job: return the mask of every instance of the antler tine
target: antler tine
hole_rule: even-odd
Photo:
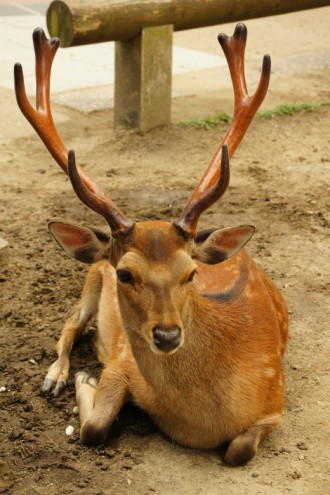
[[[219,34],[218,39],[221,46],[225,54],[229,68],[233,86],[234,94],[234,112],[231,124],[225,136],[218,146],[218,148],[204,174],[197,185],[189,199],[179,220],[178,223],[187,225],[188,233],[192,228],[186,220],[186,216],[189,216],[192,204],[198,203],[198,198],[203,196],[204,192],[210,188],[219,181],[219,164],[222,158],[223,148],[223,144],[228,147],[229,158],[231,158],[239,144],[242,140],[248,128],[263,100],[266,94],[269,84],[271,68],[271,60],[268,54],[264,56],[260,81],[256,91],[252,96],[248,96],[244,67],[244,58],[247,35],[247,30],[245,24],[237,24],[233,36],[229,37],[224,34]]]
[[[190,202],[188,208],[186,207],[184,214],[176,221],[172,224],[184,235],[193,236],[196,232],[198,221],[202,213],[218,200],[226,191],[228,187],[230,178],[229,155],[227,146],[223,144],[222,149],[219,178],[213,186],[202,192],[200,194],[195,200]]]
[[[234,94],[234,113],[231,125],[223,141],[228,145],[229,155],[231,158],[244,136],[267,92],[269,84],[271,68],[271,60],[269,55],[264,55],[260,80],[257,89],[253,95],[249,97],[248,93],[245,76],[244,58],[247,35],[247,30],[245,24],[238,24],[235,29],[234,35],[230,38],[224,34],[219,34],[218,39],[226,57],[229,68],[233,86]],[[212,166],[213,159],[210,164]]]
[[[38,28],[33,31],[33,41],[35,53],[36,65],[36,109],[33,108],[27,97],[25,89],[23,70],[21,64],[17,63],[14,67],[15,91],[18,105],[23,114],[38,134],[50,153],[66,174],[69,175],[68,166],[68,151],[58,134],[54,124],[50,104],[50,80],[52,64],[58,48],[60,44],[60,40],[56,38],[47,39],[42,29]],[[130,229],[132,222],[126,219],[119,209],[103,192],[99,187],[82,169],[79,165],[75,165],[79,178],[83,185],[86,199],[88,192],[93,199],[89,203],[83,200],[86,204],[99,213],[104,216],[104,210],[105,206],[97,208],[98,204],[107,205],[108,222],[110,226],[113,225],[115,231],[120,231],[126,228]],[[113,216],[118,222],[110,220],[111,216],[110,208],[114,209]],[[121,220],[122,225],[118,225]],[[95,199],[99,196],[99,200]]]
[[[245,50],[247,35],[247,30],[245,24],[238,24],[235,29],[233,36],[230,37],[223,33],[218,34],[218,40],[225,54],[228,64],[232,80],[235,100],[235,104],[239,102],[243,98],[247,96],[247,88],[245,76],[244,59]]]
[[[50,105],[50,80],[52,64],[60,42],[57,38],[48,39],[41,28],[36,28],[33,33],[33,41],[35,53],[36,65],[36,111],[32,106],[27,97],[25,89],[23,70],[21,64],[17,63],[14,67],[15,91],[18,105],[23,114],[36,131],[53,157],[57,162],[66,174],[68,174],[67,165],[67,159],[68,151],[59,136],[54,125]],[[92,190],[96,192],[99,190],[98,186],[81,171],[87,186]]]
[[[36,131],[54,158],[67,174],[67,150],[58,135],[54,126],[49,102],[50,98],[49,94],[50,90],[50,79],[52,63],[59,45],[59,40],[55,39],[48,40],[45,35],[42,29],[38,28],[33,31],[33,41],[35,53],[36,65],[36,111],[31,105],[26,95],[23,72],[21,64],[15,64],[14,68],[15,90],[18,105],[23,114]]]
[[[96,194],[87,187],[82,178],[76,164],[74,151],[70,150],[68,154],[68,174],[72,185],[75,192],[81,201],[87,205],[90,208],[104,217],[108,223],[111,229],[113,237],[119,237],[124,234],[126,235],[130,234],[135,224],[133,221],[126,219],[117,206],[105,195],[100,193]]]
[[[50,106],[50,79],[52,64],[61,41],[57,38],[47,39],[42,29],[38,28],[33,31],[33,41],[35,53],[36,91],[36,107],[47,114],[51,120],[52,116]]]

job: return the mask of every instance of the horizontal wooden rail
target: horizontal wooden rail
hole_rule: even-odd
[[[172,32],[241,20],[280,14],[330,5],[330,0],[106,0],[55,0],[50,5],[47,12],[47,23],[50,36],[59,38],[63,47],[110,41],[115,41],[115,77],[114,100],[114,118],[116,126],[134,127],[144,132],[156,127],[171,124],[172,52]]]
[[[62,47],[109,41],[124,41],[138,36],[144,27],[154,27],[164,25],[173,25],[174,31],[184,30],[212,25],[280,14],[330,5],[330,0],[185,0],[55,0],[50,5],[47,12],[47,24],[50,35],[60,38]]]

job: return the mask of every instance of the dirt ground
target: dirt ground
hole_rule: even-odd
[[[45,225],[52,219],[106,228],[101,219],[81,205],[64,175],[54,163],[16,109],[12,92],[0,89],[0,106],[4,112],[0,143],[1,193],[0,213],[1,217],[0,234],[10,245],[8,261],[2,263],[0,278],[1,298],[1,335],[0,396],[2,411],[0,426],[0,492],[16,494],[157,495],[269,494],[326,495],[329,491],[329,375],[329,243],[330,107],[286,117],[255,120],[233,160],[230,187],[224,198],[201,218],[200,227],[231,226],[245,223],[256,225],[257,231],[248,248],[284,293],[290,312],[290,339],[285,358],[286,384],[286,410],[282,426],[263,442],[256,457],[244,467],[230,468],[222,462],[218,452],[187,449],[173,443],[156,429],[146,415],[132,407],[125,407],[104,446],[89,449],[79,442],[79,421],[73,410],[75,405],[73,374],[83,369],[98,375],[100,368],[90,348],[91,330],[73,350],[71,379],[63,395],[57,400],[40,396],[39,389],[48,367],[55,357],[55,345],[64,322],[80,294],[87,268],[65,256],[53,241]],[[222,123],[209,130],[173,125],[169,128],[157,129],[143,136],[131,131],[114,131],[112,110],[86,115],[55,104],[54,116],[64,142],[76,150],[80,162],[97,182],[102,185],[125,213],[135,219],[175,219],[206,166],[227,126]],[[309,75],[293,74],[287,79],[278,77],[272,86],[270,102],[330,101],[329,70],[320,68]],[[174,99],[173,120],[206,115],[204,95]],[[65,432],[68,425],[75,427],[70,438]],[[217,111],[223,110],[219,102],[212,107]]]

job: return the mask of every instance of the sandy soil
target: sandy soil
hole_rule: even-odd
[[[231,185],[224,199],[203,216],[199,227],[228,226],[246,223],[256,224],[257,231],[248,249],[283,291],[290,310],[290,340],[285,359],[286,381],[286,411],[283,425],[264,441],[255,459],[244,467],[231,468],[223,464],[218,452],[193,450],[178,446],[163,436],[143,413],[132,407],[123,410],[106,444],[98,448],[87,448],[78,441],[79,421],[73,410],[75,402],[72,378],[75,371],[83,369],[99,374],[100,369],[89,346],[92,329],[73,350],[71,380],[63,396],[56,400],[40,396],[39,388],[48,367],[55,357],[55,344],[64,321],[78,298],[87,268],[67,258],[53,242],[46,228],[47,221],[54,219],[106,228],[99,218],[79,203],[66,179],[14,107],[13,93],[0,89],[0,106],[5,111],[1,127],[0,152],[1,176],[0,233],[10,244],[8,261],[3,263],[0,277],[1,299],[1,359],[0,376],[2,415],[0,426],[0,492],[24,495],[46,494],[126,495],[219,494],[305,494],[324,495],[329,492],[327,453],[329,442],[329,337],[327,333],[329,318],[329,221],[330,109],[326,107],[312,113],[301,113],[291,117],[276,117],[269,120],[256,119],[232,161]],[[226,128],[224,123],[210,130],[177,126],[155,130],[143,136],[130,131],[113,131],[113,112],[107,111],[84,115],[64,107],[55,106],[54,116],[64,141],[76,150],[80,161],[90,175],[105,188],[127,215],[139,219],[155,218],[172,220],[180,212],[185,200],[201,175]],[[298,101],[292,94],[300,92],[308,102],[317,82],[319,90],[313,101],[329,100],[329,69],[321,69],[308,76],[290,74],[290,81],[278,78],[276,87],[272,89],[272,101]],[[200,116],[206,115],[204,97],[175,99],[173,113],[177,121],[193,111]],[[68,424],[75,428],[70,439],[64,434]]]

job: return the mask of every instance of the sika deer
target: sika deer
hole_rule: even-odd
[[[54,222],[49,225],[51,233],[66,252],[78,260],[93,264],[90,268],[81,298],[73,315],[66,323],[57,346],[58,358],[51,366],[42,387],[43,391],[59,395],[67,383],[69,371],[69,356],[74,342],[84,330],[90,318],[97,313],[98,322],[97,357],[104,365],[99,382],[85,373],[77,373],[75,382],[81,422],[81,440],[86,444],[97,444],[104,441],[115,418],[126,401],[132,401],[150,414],[157,425],[172,439],[190,447],[213,448],[229,442],[224,459],[228,464],[239,465],[250,460],[256,453],[259,441],[281,422],[283,406],[283,382],[282,359],[287,337],[287,309],[281,294],[266,275],[242,248],[254,233],[254,227],[244,226],[196,233],[199,216],[225,193],[229,180],[229,160],[245,133],[267,91],[270,74],[270,57],[264,57],[260,83],[254,96],[248,97],[244,73],[246,27],[239,23],[232,38],[221,34],[218,38],[228,60],[235,96],[234,117],[229,129],[201,180],[193,192],[180,218],[172,223],[157,221],[134,222],[126,218],[120,210],[76,164],[74,153],[68,152],[55,130],[49,103],[51,65],[59,44],[57,39],[48,40],[40,29],[33,34],[36,56],[37,110],[33,109],[26,97],[22,69],[18,63],[15,67],[15,83],[18,104],[57,162],[69,176],[76,194],[89,207],[104,217],[111,229],[111,236],[95,230]]]

